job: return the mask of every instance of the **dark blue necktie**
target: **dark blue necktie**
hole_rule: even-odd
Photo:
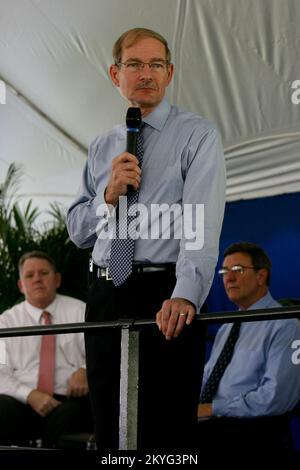
[[[202,403],[211,403],[216,393],[221,379],[226,369],[232,358],[235,345],[239,335],[240,328],[241,322],[237,322],[233,324],[227,339],[219,356],[211,373],[201,394],[200,401]]]
[[[134,219],[137,217],[128,215],[130,208],[134,209],[134,205],[138,203],[139,190],[129,189],[127,196],[127,217],[121,215],[119,209],[117,213],[116,230],[115,238],[112,240],[109,267],[109,274],[115,286],[119,286],[123,284],[131,274],[133,261],[135,242],[135,228]],[[137,140],[137,149],[136,156],[138,159],[140,168],[142,166],[143,154],[143,138],[140,130]],[[126,238],[120,238],[121,234],[127,234]]]

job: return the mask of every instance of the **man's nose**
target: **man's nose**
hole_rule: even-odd
[[[140,72],[140,77],[150,77],[152,80],[152,70],[149,63],[144,63],[142,68]]]
[[[224,274],[224,282],[229,280],[229,281],[237,279],[236,278],[236,273],[230,270],[228,270],[228,272]]]

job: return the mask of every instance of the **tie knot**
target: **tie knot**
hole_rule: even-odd
[[[48,324],[48,325],[52,323],[51,318],[51,314],[49,312],[45,311],[43,312],[42,312],[41,316],[41,320],[44,324]]]

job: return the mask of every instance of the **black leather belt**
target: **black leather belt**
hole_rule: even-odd
[[[173,263],[170,263],[166,264],[159,264],[147,265],[139,264],[133,265],[132,273],[134,274],[138,274],[151,273],[167,271],[174,272],[175,270],[175,264]],[[100,267],[94,264],[93,265],[93,272],[95,277],[100,278],[104,278],[109,281],[111,278],[109,274],[109,268],[107,267]]]

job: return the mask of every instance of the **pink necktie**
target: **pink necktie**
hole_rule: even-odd
[[[37,389],[50,395],[53,395],[54,380],[55,358],[55,342],[56,338],[55,335],[43,335],[41,340],[40,359],[39,373],[38,380],[38,384]],[[51,316],[48,311],[44,311],[41,316],[44,324],[48,325],[52,323]]]

